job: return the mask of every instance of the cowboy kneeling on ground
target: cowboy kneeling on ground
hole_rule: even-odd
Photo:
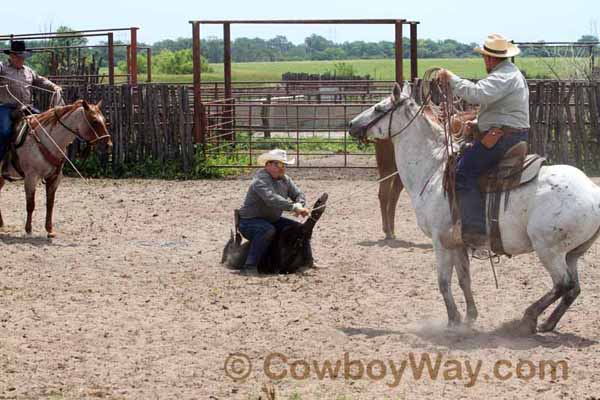
[[[257,171],[247,192],[243,205],[239,210],[239,229],[242,235],[251,242],[249,252],[243,269],[252,269],[256,267],[269,247],[276,234],[282,231],[286,226],[300,225],[300,223],[291,219],[282,217],[283,211],[293,212],[297,216],[307,217],[310,211],[305,207],[305,195],[286,173],[285,165],[294,164],[295,160],[288,160],[285,150],[275,149],[258,156],[257,164],[265,166]],[[306,260],[312,260],[312,254],[307,254]],[[306,251],[311,252],[309,245]]]

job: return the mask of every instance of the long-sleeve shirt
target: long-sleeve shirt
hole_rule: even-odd
[[[10,62],[4,63],[0,63],[0,104],[20,105],[8,92],[4,86],[8,85],[9,92],[20,100],[24,105],[32,105],[32,92],[31,85],[37,86],[45,89],[54,91],[58,89],[59,87],[46,78],[38,74],[29,67],[24,65],[22,68],[16,68]],[[4,76],[11,79],[3,79]],[[15,82],[14,80],[20,81]]]
[[[285,175],[280,179],[275,180],[271,176],[265,169],[259,169],[254,177],[246,195],[243,206],[239,211],[240,217],[245,219],[252,218],[262,218],[274,223],[280,218],[283,211],[292,211],[294,203],[300,203],[304,205],[305,201],[305,197],[303,192],[298,187],[289,176]]]
[[[529,128],[529,92],[526,80],[517,67],[507,59],[496,66],[487,77],[475,83],[454,75],[450,78],[450,83],[453,93],[472,104],[481,104],[477,121],[479,130],[484,132],[493,127]]]

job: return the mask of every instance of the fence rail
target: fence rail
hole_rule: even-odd
[[[95,103],[102,100],[102,109],[110,124],[109,130],[113,140],[113,150],[108,162],[113,175],[122,175],[129,168],[152,161],[162,167],[171,162],[180,164],[181,170],[186,173],[190,172],[194,164],[195,146],[192,139],[192,108],[189,102],[189,87],[185,85],[141,85],[135,86],[85,85],[64,88],[64,97],[68,103],[82,98]],[[46,94],[41,94],[36,100],[42,109],[46,109],[51,98]],[[100,157],[107,157],[106,153]]]
[[[66,101],[72,101],[81,98],[94,102],[103,100],[103,110],[111,123],[110,129],[114,144],[112,157],[105,159],[113,174],[118,175],[131,166],[151,161],[162,167],[169,163],[177,163],[183,172],[189,172],[195,164],[196,153],[200,148],[206,156],[220,158],[214,165],[225,166],[255,166],[254,160],[259,153],[274,146],[285,146],[300,159],[300,167],[345,167],[374,166],[373,148],[360,146],[346,134],[346,124],[355,115],[387,95],[391,86],[391,82],[341,81],[337,86],[331,81],[265,83],[243,82],[235,86],[230,100],[223,98],[223,83],[208,83],[203,86],[202,138],[193,138],[193,90],[189,84],[144,84],[136,86],[85,85],[65,88]],[[550,162],[574,165],[589,173],[600,173],[600,81],[549,81],[530,81],[530,150],[547,157]],[[43,108],[47,107],[49,98],[46,94],[37,94],[36,103]],[[210,93],[209,87],[214,88],[214,93]]]
[[[600,126],[599,122],[600,110],[600,82],[584,82],[538,81],[530,84],[530,147],[531,151],[544,155],[553,163],[573,165],[589,173],[600,173]]]

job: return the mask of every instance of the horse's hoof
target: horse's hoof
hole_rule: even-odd
[[[537,323],[535,320],[524,319],[523,318],[517,327],[517,332],[516,330],[517,335],[522,336],[528,336],[533,335],[536,333],[537,327]]]
[[[556,325],[548,323],[548,321],[546,321],[539,326],[538,329],[539,332],[544,332],[544,333],[553,331]]]
[[[56,234],[53,232],[48,232],[47,234],[47,238],[51,239],[56,237]]]
[[[478,317],[478,313],[476,311],[475,313],[469,314],[467,316],[466,321],[465,321],[467,325],[473,325],[476,321]]]
[[[459,317],[449,320],[448,321],[447,328],[450,329],[456,328],[462,325],[462,319],[459,315]]]

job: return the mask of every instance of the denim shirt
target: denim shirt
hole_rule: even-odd
[[[239,211],[240,217],[245,219],[252,218],[262,218],[272,222],[277,221],[281,216],[283,211],[291,211],[295,202],[305,204],[305,198],[304,193],[300,190],[289,176],[285,175],[280,179],[276,180],[264,169],[260,169],[256,173],[248,190],[243,205]]]
[[[454,75],[449,81],[454,94],[473,104],[480,104],[480,108],[477,121],[479,130],[483,132],[493,127],[529,128],[529,89],[525,78],[516,66],[507,59],[497,65],[487,77],[475,83]]]

